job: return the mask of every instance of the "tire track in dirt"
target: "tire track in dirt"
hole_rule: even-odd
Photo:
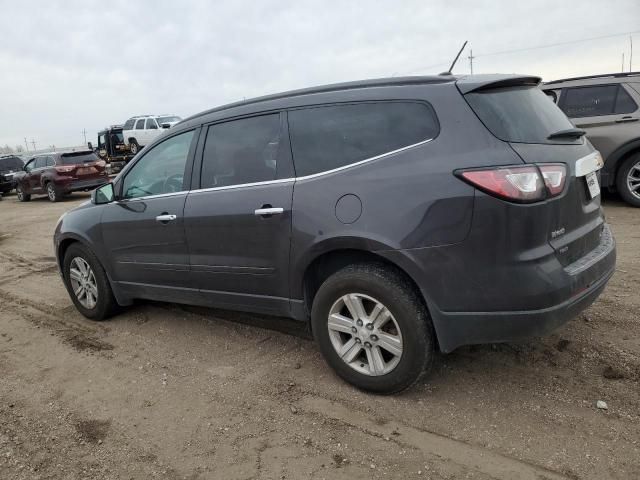
[[[566,476],[543,467],[458,440],[432,432],[422,430],[393,421],[387,422],[381,425],[365,415],[346,407],[340,403],[315,396],[304,396],[298,403],[301,410],[321,417],[334,420],[355,428],[366,434],[376,437],[382,438],[400,434],[403,442],[418,450],[422,451],[426,454],[433,455],[497,479],[514,480],[568,480]]]

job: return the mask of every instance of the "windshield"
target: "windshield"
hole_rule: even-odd
[[[487,90],[470,93],[464,96],[468,103],[484,124],[495,136],[504,141],[523,143],[581,143],[582,139],[564,138],[557,140],[549,140],[548,135],[560,131],[575,128],[564,114],[538,87],[523,86]]]
[[[0,158],[0,171],[18,170],[22,170],[24,164],[23,164],[22,160],[17,157],[7,157],[3,158]]]
[[[61,155],[61,160],[63,165],[71,165],[97,161],[99,160],[95,153],[83,152],[76,153],[69,153]]]
[[[177,122],[181,120],[181,118],[177,116],[166,116],[162,117],[158,117],[157,122],[158,120],[158,124],[162,125],[162,123],[166,123]]]

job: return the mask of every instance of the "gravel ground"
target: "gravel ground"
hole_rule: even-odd
[[[88,199],[88,195],[77,194],[55,205],[40,197],[22,205],[11,195],[0,202],[0,479],[144,478],[193,479],[371,478],[490,479],[640,479],[640,307],[639,282],[640,210],[629,208],[614,198],[605,198],[605,210],[618,242],[618,271],[601,297],[590,309],[550,336],[519,343],[462,348],[437,360],[433,373],[421,385],[399,396],[381,397],[361,393],[342,382],[328,369],[304,327],[288,320],[142,301],[106,323],[87,322],[72,306],[56,270],[50,239],[59,214]],[[605,401],[609,409],[597,409],[596,401]]]

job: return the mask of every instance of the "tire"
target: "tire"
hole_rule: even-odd
[[[98,321],[106,319],[115,313],[118,306],[114,296],[107,276],[101,264],[90,249],[79,243],[74,243],[66,251],[63,262],[63,275],[65,286],[74,304],[80,313],[89,319]],[[74,290],[74,286],[81,284],[77,279],[77,273],[83,274],[82,261],[90,268],[86,274],[85,291],[93,291],[91,295],[81,293],[77,295]],[[96,295],[93,304],[87,300]],[[72,269],[77,271],[72,273]]]
[[[16,192],[18,200],[21,202],[27,202],[31,200],[31,195],[24,192],[22,186],[18,185],[16,188]]]
[[[61,191],[60,191],[55,187],[54,183],[50,181],[45,184],[45,188],[48,197],[51,202],[58,202],[62,199],[63,195]]]
[[[616,178],[616,187],[621,196],[626,202],[635,207],[640,207],[640,154],[635,154],[626,159],[619,168]],[[632,186],[634,186],[638,185],[638,190],[632,190]],[[639,179],[637,181],[633,181],[631,177]]]
[[[399,392],[412,386],[430,369],[435,353],[435,338],[431,321],[426,309],[411,283],[399,272],[381,264],[367,263],[348,266],[329,277],[320,287],[313,301],[311,316],[313,333],[320,349],[327,362],[341,378],[360,389],[380,394],[390,394]],[[382,313],[390,312],[390,316],[386,323],[371,322],[378,304],[382,305]],[[362,322],[353,321],[352,308],[359,303],[363,308]],[[339,320],[341,331],[330,331],[329,315],[336,315]],[[343,357],[356,358],[349,363],[338,353],[338,347],[348,351]],[[399,355],[390,353],[398,347]],[[390,350],[386,349],[389,345],[394,347]],[[382,357],[382,362],[374,360]],[[335,320],[330,324],[335,327]],[[354,357],[359,346],[359,353]]]
[[[137,140],[132,138],[132,139],[129,140],[130,150],[130,152],[134,155],[135,155],[139,152],[140,148],[137,142]]]

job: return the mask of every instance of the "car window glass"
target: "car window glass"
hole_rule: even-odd
[[[145,196],[183,191],[184,173],[190,147],[194,132],[189,131],[170,138],[156,145],[139,160],[126,175],[123,182],[123,198],[135,198]]]
[[[138,120],[137,120],[135,128],[136,130],[139,129],[144,129],[144,124],[145,120],[144,119],[140,119]]]
[[[617,85],[605,85],[603,86],[584,87],[570,88],[566,89],[563,96],[561,108],[569,118],[608,115],[613,114],[617,88]]]
[[[35,159],[31,159],[25,166],[25,171],[29,171],[35,168]]]
[[[158,128],[155,120],[151,118],[150,118],[146,120],[146,129],[156,129]]]
[[[201,188],[219,187],[272,180],[276,178],[277,157],[280,144],[280,114],[275,114],[243,119],[222,123],[209,127],[204,149],[201,176]]]
[[[47,157],[46,160],[46,165],[47,167],[54,166],[55,164],[53,157]]]
[[[46,166],[46,157],[40,157],[36,158],[35,168],[42,168]]]
[[[619,114],[624,114],[631,113],[637,110],[638,106],[637,105],[627,91],[621,86],[619,88],[615,106],[614,113]]]
[[[296,175],[302,176],[330,170],[383,154],[433,138],[437,135],[439,126],[432,109],[423,103],[413,102],[382,102],[327,106],[289,111],[289,123]]]
[[[124,125],[123,129],[125,130],[129,130],[133,129],[133,128],[135,121],[134,119],[129,119]]]

